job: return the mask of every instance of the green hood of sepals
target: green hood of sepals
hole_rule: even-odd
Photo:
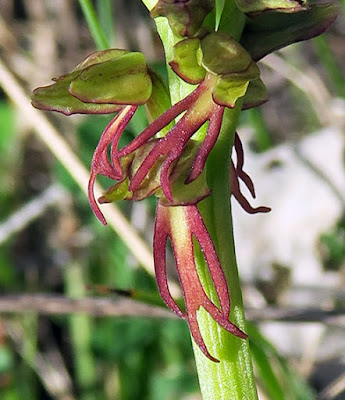
[[[297,42],[310,39],[319,35],[325,31],[335,20],[339,12],[339,6],[335,4],[329,3],[314,4],[310,3],[307,10],[291,14],[283,14],[277,11],[271,11],[265,12],[255,18],[248,18],[240,41],[242,45],[250,54],[253,60],[257,61],[269,54],[277,50]]]
[[[177,43],[174,47],[174,55],[173,60],[168,63],[174,71],[180,78],[189,83],[194,84],[199,83],[204,80],[206,73],[206,69],[202,66],[201,62],[202,58],[202,53],[200,43],[201,42],[199,38],[196,37],[183,40]]]
[[[92,54],[70,73],[54,79],[55,83],[49,86],[38,88],[33,92],[32,103],[36,108],[61,112],[67,115],[78,113],[110,113],[118,111],[123,105],[144,104],[150,98],[152,90],[152,84],[144,56],[140,53],[131,53],[124,50],[111,49]]]
[[[151,16],[154,18],[161,16],[162,17],[166,17],[173,32],[182,37],[190,37],[195,35],[200,29],[205,18],[214,7],[214,0],[159,0],[155,7],[151,11]]]
[[[250,54],[234,39],[230,36],[220,32],[214,32],[209,34],[202,39],[196,38],[191,38],[185,39],[177,43],[174,47],[174,56],[172,60],[169,64],[177,75],[187,82],[194,84],[199,83],[204,79],[207,72],[216,75],[229,75],[235,73],[241,73],[247,70],[252,61]]]
[[[247,89],[249,85],[250,81],[257,80],[260,75],[260,71],[255,62],[251,62],[250,66],[244,71],[240,73],[236,73],[224,75],[220,76],[213,90],[213,99],[217,104],[231,108],[234,108],[236,102],[238,98],[245,96]]]
[[[206,181],[206,170],[194,181],[187,185],[184,183],[189,173],[200,144],[192,140],[189,141],[183,154],[176,163],[173,164],[172,171],[170,176],[171,186],[174,202],[170,203],[162,193],[160,186],[160,176],[161,168],[165,158],[159,159],[151,169],[148,175],[137,190],[133,192],[128,191],[130,180],[148,154],[157,143],[157,138],[150,141],[137,150],[134,154],[124,157],[121,161],[125,178],[120,182],[108,188],[108,189],[99,200],[100,203],[108,203],[119,200],[131,200],[140,201],[154,194],[159,198],[161,203],[165,205],[180,205],[195,204],[210,194]]]
[[[186,39],[176,44],[174,48],[174,56],[170,64],[173,70],[183,79],[189,83],[199,83],[203,81],[207,73],[218,77],[213,88],[213,100],[220,105],[234,108],[237,99],[245,95],[250,81],[258,80],[260,73],[258,66],[252,61],[250,54],[232,37],[220,32],[213,32],[202,39],[196,38],[192,38]],[[256,89],[259,85],[253,85],[251,89],[250,98],[247,103],[244,98],[245,108],[249,108],[256,104],[261,104],[265,101],[262,97],[262,90],[255,95]]]
[[[200,41],[200,46],[202,54],[201,61],[202,66],[204,67],[206,71],[216,75],[221,75],[235,73],[240,73],[248,68],[252,60],[250,55],[235,39],[230,36],[220,32],[212,32]]]
[[[282,13],[293,13],[301,11],[306,9],[307,4],[307,0],[235,0],[236,6],[244,13],[252,15],[256,15],[265,11],[272,10],[276,10]]]

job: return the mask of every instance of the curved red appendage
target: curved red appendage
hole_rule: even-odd
[[[223,271],[219,260],[213,243],[209,235],[206,227],[198,210],[196,205],[193,206],[189,206],[187,211],[188,221],[192,231],[199,243],[209,268],[210,273],[217,293],[223,315],[229,317],[231,304],[227,284],[223,283],[227,281]]]
[[[122,157],[128,155],[136,150],[145,143],[176,118],[180,114],[190,108],[193,103],[198,99],[201,93],[205,91],[204,85],[200,84],[191,94],[177,103],[171,107],[150,124],[145,130],[126,146],[118,151],[118,157]]]
[[[197,319],[197,312],[201,306],[225,329],[231,333],[241,338],[248,337],[238,327],[229,321],[230,303],[227,284],[218,259],[216,252],[200,214],[196,206],[181,206],[184,227],[183,238],[179,229],[173,229],[171,225],[174,221],[170,216],[170,207],[165,207],[158,203],[154,243],[154,253],[158,286],[162,297],[168,307],[180,316],[185,317],[171,296],[168,287],[165,265],[165,249],[168,237],[170,238],[173,248],[177,269],[184,295],[186,307],[186,315],[191,333],[197,345],[210,360],[217,362],[219,361],[209,353],[200,331]],[[208,298],[201,284],[195,265],[193,245],[193,235],[197,238],[204,253],[216,290],[221,306],[221,310]],[[181,219],[177,222],[181,224]]]
[[[108,147],[111,142],[113,148],[117,148],[119,140],[126,126],[133,116],[138,106],[125,106],[108,124],[102,134],[93,155],[91,163],[91,173],[88,186],[88,194],[90,205],[97,218],[106,226],[106,221],[96,201],[94,193],[94,185],[98,174],[109,177],[110,179],[121,180],[123,177],[121,166],[118,157],[114,156],[116,152],[112,151],[111,164],[108,157]]]
[[[246,198],[245,198],[240,189],[237,173],[237,171],[232,161],[231,162],[231,172],[230,177],[231,193],[236,199],[241,206],[247,213],[251,214],[262,213],[266,213],[271,211],[271,208],[262,206],[255,208],[252,207]]]
[[[156,278],[158,289],[163,300],[168,307],[181,318],[185,318],[185,314],[180,309],[171,295],[168,284],[166,269],[166,246],[170,231],[170,227],[169,214],[167,209],[157,204],[157,208],[155,226],[153,244],[153,250],[155,270]]]
[[[252,180],[248,174],[244,171],[243,172],[244,158],[243,146],[239,136],[235,131],[235,136],[234,145],[237,157],[236,173],[238,177],[239,178],[243,181],[249,190],[253,198],[255,198],[256,197],[254,185]]]
[[[223,117],[224,111],[224,107],[217,105],[215,112],[211,116],[206,136],[199,149],[196,155],[191,168],[191,171],[185,182],[186,184],[190,183],[199,177],[203,170],[208,156],[215,144],[219,135]]]
[[[160,177],[161,177],[161,184],[164,195],[168,198],[169,201],[173,202],[173,197],[171,191],[169,179],[171,164],[181,156],[188,141],[197,130],[206,122],[208,115],[192,123],[189,122],[191,110],[188,110],[185,114],[169,132],[167,135],[159,139],[157,143],[144,160],[132,178],[129,187],[129,191],[134,191],[138,188],[158,159],[162,156],[167,156],[167,157],[162,166]]]

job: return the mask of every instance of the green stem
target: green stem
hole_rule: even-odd
[[[345,78],[331,50],[327,39],[325,35],[321,35],[313,39],[312,43],[313,43],[319,57],[329,77],[337,95],[345,98]]]
[[[220,134],[216,144],[207,161],[207,180],[212,191],[212,195],[200,203],[199,208],[209,232],[216,247],[227,281],[231,298],[232,309],[230,319],[242,329],[246,330],[241,291],[237,268],[233,236],[233,231],[230,201],[230,160],[236,126],[242,105],[240,100],[238,106],[233,110],[226,109]],[[212,355],[220,360],[218,364],[207,359],[198,347],[193,344],[202,396],[204,400],[257,400],[256,386],[253,373],[248,340],[239,339],[221,328],[205,310],[198,310],[198,322],[207,347]],[[238,11],[233,0],[225,0],[224,11],[225,18],[220,20],[219,29],[239,39],[244,25],[244,15]],[[212,301],[218,303],[217,295],[204,258],[199,246],[195,243],[195,256],[199,276],[206,292]],[[165,18],[156,18],[157,29],[163,43],[167,62],[172,58],[174,44],[181,39],[174,36]],[[168,66],[170,95],[173,104],[182,99],[195,87],[187,84],[177,77]],[[176,210],[172,224],[180,226],[186,222],[178,216],[183,214]],[[150,9],[155,5],[156,0],[143,0],[144,4]],[[198,135],[200,141],[203,135]]]
[[[97,18],[97,16],[93,6],[91,0],[79,0],[79,3],[89,27],[89,29],[98,49],[101,50],[109,48],[109,45],[103,31]]]
[[[230,200],[230,159],[235,130],[241,106],[240,104],[233,110],[226,110],[221,132],[215,147],[212,151],[207,162],[207,171],[208,183],[212,191],[212,195],[201,203],[199,207],[206,225],[216,247],[221,264],[227,280],[231,301],[231,311],[230,320],[246,332],[246,330],[241,291],[237,268],[233,236],[233,231]],[[257,399],[256,389],[252,366],[248,340],[239,339],[222,329],[204,310],[199,310],[198,320],[207,346],[215,357],[221,360],[220,364],[215,364],[204,357],[199,350],[194,346],[197,366],[202,393],[205,400],[238,400],[243,399],[252,400]],[[199,275],[206,292],[214,302],[218,300],[200,248],[196,248],[196,258]]]
[[[96,376],[95,363],[93,357],[91,348],[92,328],[92,321],[87,315],[79,314],[74,314],[69,316],[69,326],[73,352],[73,358],[76,377],[81,394],[80,395],[80,400],[95,400],[97,395],[93,392],[96,386]],[[68,296],[72,298],[81,298],[84,294],[84,274],[81,265],[75,263],[71,263],[66,267],[64,275],[65,285],[65,291]]]

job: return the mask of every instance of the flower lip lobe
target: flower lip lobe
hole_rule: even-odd
[[[209,353],[200,331],[197,319],[197,311],[202,307],[212,316],[219,325],[229,332],[244,340],[248,336],[235,325],[229,321],[230,309],[230,298],[226,279],[222,270],[216,251],[200,214],[196,206],[165,207],[158,201],[154,239],[154,258],[158,288],[163,299],[169,308],[178,315],[187,319],[192,336],[200,349],[211,361],[218,362],[220,361]],[[168,238],[171,241],[176,262],[177,269],[184,296],[186,307],[186,314],[184,315],[172,297],[169,290],[166,273],[166,246]],[[204,290],[197,272],[194,258],[193,237],[197,239],[204,254],[220,304],[220,309],[209,299]]]

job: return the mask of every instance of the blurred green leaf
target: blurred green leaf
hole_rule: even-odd
[[[15,138],[15,113],[12,105],[5,101],[0,101],[0,133],[1,131],[0,138],[0,152],[5,153],[12,144]]]
[[[298,376],[296,372],[291,369],[286,361],[278,352],[272,344],[262,335],[257,327],[252,324],[247,324],[247,330],[250,340],[250,346],[255,366],[257,367],[258,377],[262,383],[265,390],[270,399],[279,400],[314,400],[315,394],[309,386]]]

